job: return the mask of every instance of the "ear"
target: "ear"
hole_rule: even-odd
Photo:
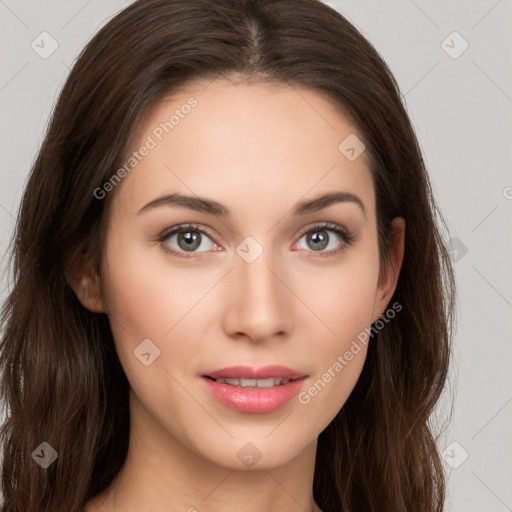
[[[100,278],[85,250],[82,250],[74,255],[69,262],[66,272],[66,278],[78,299],[83,306],[90,311],[96,313],[103,313],[106,311],[101,292]]]
[[[392,230],[391,253],[389,258],[389,262],[386,266],[382,268],[379,275],[378,284],[374,300],[374,307],[372,315],[372,323],[376,322],[380,316],[384,313],[395,290],[402,265],[404,252],[406,223],[404,219],[400,217],[396,217],[392,222]]]

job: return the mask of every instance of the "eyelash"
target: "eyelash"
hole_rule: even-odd
[[[330,257],[335,256],[344,250],[356,240],[355,236],[342,227],[332,223],[325,222],[315,224],[302,231],[299,236],[299,240],[306,234],[324,229],[336,233],[342,240],[342,247],[328,252],[320,252],[310,251],[310,257]],[[214,238],[211,232],[204,227],[191,223],[181,225],[166,229],[158,236],[157,241],[163,244],[173,235],[181,232],[192,231],[196,231],[202,234],[207,235],[210,239]],[[163,250],[173,255],[186,260],[194,259],[198,257],[193,255],[184,255],[187,254],[172,249],[167,245],[163,245]]]

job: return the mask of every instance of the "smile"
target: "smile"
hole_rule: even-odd
[[[274,365],[259,368],[244,366],[229,367],[203,374],[201,378],[210,394],[223,405],[236,411],[248,413],[269,413],[282,407],[299,393],[304,381],[308,375],[283,366]]]
[[[233,378],[220,378],[218,379],[212,379],[216,381],[216,382],[229,384],[229,385],[243,388],[250,387],[265,388],[269,388],[282,385],[287,383],[292,379],[278,378],[259,379]]]

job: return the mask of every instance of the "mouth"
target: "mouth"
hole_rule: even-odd
[[[262,388],[262,389],[275,387],[284,385],[292,381],[298,380],[298,378],[294,379],[286,378],[270,378],[264,379],[232,378],[222,378],[214,379],[206,375],[205,378],[212,380],[218,383],[223,383],[228,384],[232,386],[243,388]]]
[[[236,366],[210,372],[201,376],[211,394],[221,403],[230,408],[241,412],[256,413],[265,413],[273,411],[283,406],[299,393],[302,384],[309,375],[281,366],[268,366],[259,368],[243,366]]]
[[[234,366],[225,368],[206,373],[202,376],[208,377],[214,380],[226,379],[235,380],[250,380],[260,381],[272,379],[281,380],[295,380],[307,376],[304,373],[297,371],[285,366],[273,365],[269,365],[264,367]]]

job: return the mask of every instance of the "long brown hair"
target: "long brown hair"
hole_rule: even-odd
[[[445,386],[451,349],[455,292],[452,267],[439,230],[443,221],[435,203],[421,151],[393,75],[375,49],[341,14],[317,0],[139,0],[117,15],[95,35],[78,58],[62,90],[24,192],[16,224],[11,255],[13,286],[2,310],[1,397],[6,408],[6,420],[1,429],[3,512],[75,512],[112,482],[125,461],[129,435],[128,382],[117,357],[107,315],[91,313],[82,306],[70,286],[66,271],[75,257],[88,256],[99,270],[112,193],[102,200],[93,193],[118,170],[135,129],[142,118],[160,100],[192,81],[238,76],[248,80],[303,86],[327,96],[355,126],[364,140],[375,185],[379,244],[382,264],[388,262],[392,218],[403,216],[407,226],[403,266],[392,302],[398,302],[403,310],[370,342],[366,361],[355,389],[330,425],[320,434],[314,478],[314,498],[324,512],[339,511],[361,512],[442,511],[445,494],[445,479],[430,418]],[[58,459],[45,470],[34,462],[33,452],[45,441],[58,453]]]

